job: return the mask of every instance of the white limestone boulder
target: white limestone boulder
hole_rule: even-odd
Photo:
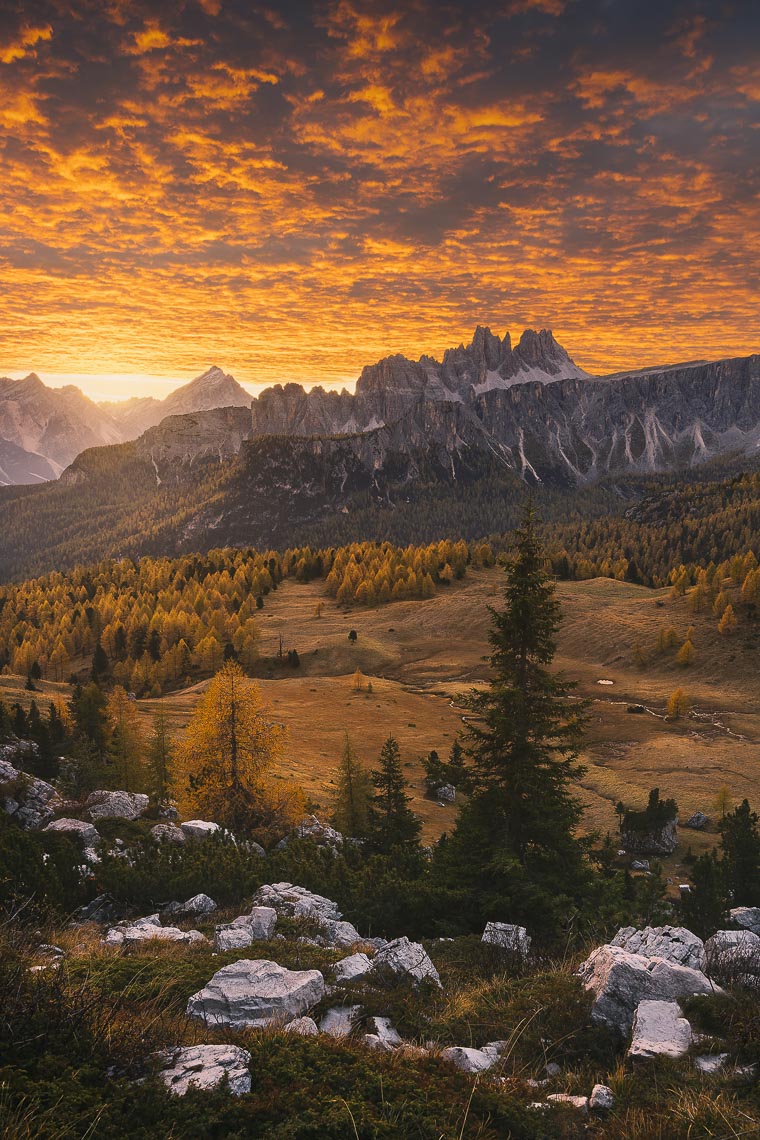
[[[61,806],[62,802],[58,792],[47,782],[22,771],[15,767],[9,760],[4,758],[4,754],[15,755],[19,749],[0,746],[0,803],[7,814],[13,817],[23,829],[38,829],[50,820]]]
[[[253,943],[254,939],[252,931],[249,925],[232,923],[216,927],[213,940],[214,950],[219,953],[228,951],[245,949]]]
[[[596,1083],[593,1087],[591,1095],[589,1099],[589,1108],[593,1111],[609,1111],[615,1107],[615,1095],[610,1087],[600,1083]]]
[[[481,941],[485,944],[494,946],[506,952],[517,955],[523,958],[527,957],[530,951],[531,940],[525,927],[501,922],[487,922]]]
[[[760,984],[760,936],[747,929],[718,931],[705,944],[708,968],[710,973],[722,981],[752,986]]]
[[[141,793],[132,793],[122,790],[111,791],[103,790],[96,790],[87,797],[86,805],[89,816],[94,821],[102,819],[115,819],[134,820],[140,818],[149,806],[149,797]]]
[[[560,1093],[548,1094],[546,1099],[548,1104],[564,1106],[571,1108],[575,1110],[584,1116],[588,1115],[589,1109],[589,1098],[585,1096]]]
[[[638,1005],[634,1015],[631,1042],[627,1055],[630,1059],[644,1060],[662,1057],[677,1059],[685,1056],[691,1046],[693,1038],[690,1022],[682,1016],[678,1003],[674,1001],[643,1000]]]
[[[243,916],[235,921],[240,923],[243,919],[251,929],[254,940],[261,941],[269,941],[273,936],[278,916],[275,908],[264,906],[254,906],[248,916]]]
[[[493,1068],[499,1062],[499,1052],[493,1047],[481,1049],[457,1046],[453,1046],[442,1050],[441,1058],[464,1072],[474,1074],[487,1071]]]
[[[144,923],[112,928],[107,932],[103,940],[105,945],[125,946],[154,941],[173,942],[185,945],[199,944],[206,942],[204,935],[197,930],[183,931],[175,927],[165,927]]]
[[[248,1051],[238,1046],[221,1044],[217,1045],[201,1045],[162,1051],[157,1057],[165,1066],[158,1075],[173,1095],[184,1096],[191,1087],[203,1090],[214,1089],[226,1081],[231,1094],[237,1096],[245,1095],[251,1091],[251,1078],[249,1067],[251,1056]]]
[[[210,821],[196,820],[181,822],[180,827],[187,838],[199,840],[206,839],[216,834],[222,830],[219,824]]]
[[[739,927],[760,935],[760,907],[751,907],[743,906],[730,909],[729,915],[732,922]]]
[[[301,1036],[318,1036],[319,1029],[316,1023],[311,1017],[304,1016],[295,1019],[287,1024],[283,1027],[285,1032]]]
[[[403,1040],[398,1032],[392,1024],[390,1018],[383,1016],[373,1016],[368,1019],[367,1026],[371,1034],[377,1037],[383,1044],[389,1048],[394,1049],[399,1047],[403,1044]]]
[[[637,1006],[644,1000],[657,1000],[670,1001],[689,996],[724,992],[701,972],[661,958],[648,958],[633,954],[619,946],[605,945],[597,948],[581,966],[578,973],[587,990],[594,995],[591,1017],[595,1022],[607,1025],[621,1035],[628,1035]]]
[[[364,977],[372,971],[373,963],[366,954],[359,952],[340,960],[334,967],[334,974],[336,981],[341,983],[356,981]]]
[[[704,942],[686,928],[680,927],[665,926],[663,927],[646,927],[640,930],[634,927],[622,927],[611,941],[610,945],[621,947],[631,953],[650,958],[656,957],[704,972],[706,963]]]
[[[289,917],[309,917],[321,922],[338,922],[343,917],[336,903],[303,887],[285,882],[278,883],[262,885],[254,895],[253,902],[255,906],[264,906],[273,908],[278,914]]]
[[[179,918],[185,917],[189,918],[204,917],[214,912],[217,908],[217,904],[211,897],[204,893],[199,893],[181,903],[175,902],[164,908],[164,913],[170,917]]]
[[[156,843],[171,843],[177,845],[182,844],[186,842],[186,835],[181,828],[171,823],[159,823],[151,828],[150,834]]]
[[[320,1001],[325,993],[324,977],[318,970],[291,971],[269,960],[257,959],[244,959],[223,967],[215,974],[204,988],[189,998],[186,1014],[210,1025],[227,1026],[234,1028],[259,1027],[282,1025],[304,1015]]]
[[[345,920],[336,921],[332,920],[323,920],[320,924],[320,932],[322,936],[329,945],[341,949],[347,949],[362,941],[359,933],[351,923]]]
[[[361,1005],[341,1005],[333,1007],[326,1011],[319,1024],[320,1032],[335,1038],[341,1038],[349,1036],[356,1024],[361,1013]]]
[[[376,954],[373,963],[374,970],[379,974],[391,975],[400,978],[409,979],[416,984],[429,981],[440,987],[441,983],[437,970],[422,945],[409,940],[405,935],[390,942]]]
[[[72,818],[61,818],[48,823],[43,830],[49,832],[67,835],[79,840],[85,848],[91,848],[100,841],[100,835],[92,823]]]

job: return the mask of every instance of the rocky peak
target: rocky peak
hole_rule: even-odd
[[[564,348],[556,341],[551,330],[543,329],[538,332],[532,329],[525,329],[518,344],[513,351],[509,371],[509,375],[519,375],[520,371],[543,375],[547,377],[568,378],[584,377],[588,375],[574,363]],[[530,378],[542,379],[542,375],[535,375]]]

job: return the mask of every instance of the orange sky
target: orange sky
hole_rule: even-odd
[[[328,383],[353,381],[363,365],[395,350],[416,358],[468,339],[477,322],[519,335],[524,327],[550,327],[579,364],[592,372],[758,351],[758,332],[758,5],[748,2],[521,0],[482,4],[340,0],[262,5],[236,0],[41,0],[11,0],[0,14],[0,375],[36,371],[52,382],[76,372],[81,386],[97,395],[163,394],[161,377],[182,383],[216,362],[249,386],[287,380]]]

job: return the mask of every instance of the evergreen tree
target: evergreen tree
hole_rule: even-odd
[[[516,553],[507,566],[503,610],[491,609],[490,658],[492,677],[489,687],[471,694],[466,704],[474,715],[465,731],[469,800],[462,807],[442,865],[451,886],[467,887],[477,899],[482,917],[528,920],[535,929],[538,903],[550,922],[569,908],[569,900],[581,898],[589,879],[588,845],[575,834],[583,811],[570,786],[584,771],[577,760],[583,729],[584,703],[570,700],[573,686],[549,671],[561,616],[553,585],[544,569],[544,555],[536,534],[534,509],[529,506],[516,536]]]
[[[160,701],[154,717],[152,731],[147,754],[147,761],[149,776],[150,790],[159,803],[165,802],[168,797],[173,761],[173,750],[163,706]]]
[[[108,670],[108,658],[99,638],[98,639],[93,654],[91,670],[92,681],[97,682]]]
[[[119,787],[127,791],[142,791],[145,777],[143,765],[143,756],[144,744],[142,734],[142,726],[134,702],[129,700],[123,686],[115,686],[107,702],[106,712],[110,735],[108,743],[108,754],[115,767],[114,777]]]
[[[365,838],[368,832],[370,803],[372,787],[371,781],[368,773],[358,758],[349,737],[346,733],[338,771],[333,817],[333,824],[342,834],[353,837]]]
[[[722,819],[719,826],[722,838],[723,864],[726,882],[733,906],[760,906],[760,835],[758,815],[750,809],[749,801],[745,798],[740,805]]]
[[[381,750],[377,769],[372,771],[371,776],[375,789],[375,794],[370,805],[369,818],[369,829],[371,845],[375,850],[387,853],[395,851],[411,853],[417,846],[421,829],[420,821],[410,808],[410,799],[406,791],[409,785],[403,774],[399,746],[394,737],[388,736]]]
[[[688,929],[703,938],[709,938],[715,931],[724,927],[728,904],[724,868],[717,856],[717,852],[713,850],[700,856],[695,860],[692,870],[692,889],[683,899],[684,921]]]

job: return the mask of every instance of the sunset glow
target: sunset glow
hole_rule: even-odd
[[[332,2],[255,5],[236,0],[60,0],[15,2],[0,16],[1,273],[0,376],[36,371],[53,384],[72,374],[95,378],[73,381],[100,398],[162,394],[216,363],[250,387],[286,380],[339,384],[354,381],[362,366],[390,352],[439,354],[484,322],[497,330],[550,327],[578,363],[592,373],[758,350],[757,47],[760,17],[756,4],[523,0],[482,4]]]

